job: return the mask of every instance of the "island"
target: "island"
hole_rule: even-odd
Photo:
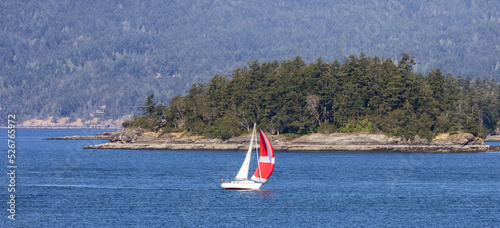
[[[485,145],[483,140],[468,133],[464,133],[460,132],[455,134],[442,134],[431,141],[419,138],[405,140],[399,137],[390,137],[382,134],[350,133],[310,134],[293,140],[289,140],[278,135],[270,135],[269,137],[274,147],[277,152],[284,152],[288,151],[293,152],[414,152],[437,153],[480,152],[485,152],[500,151],[500,146],[493,146]],[[132,129],[123,129],[116,132],[99,134],[99,139],[109,139],[107,143],[95,145],[85,146],[84,149],[115,149],[138,150],[215,150],[242,151],[247,149],[250,141],[250,135],[245,135],[224,140],[216,138],[190,137],[183,137],[179,134],[168,134],[161,137],[156,137],[154,133],[138,128]],[[85,137],[79,136],[75,137],[52,138],[55,139],[85,139]],[[96,139],[96,136],[89,136],[89,139]]]
[[[85,148],[112,149],[204,150],[242,150],[248,147],[250,131],[254,123],[267,134],[277,151],[345,151],[368,152],[473,152],[500,151],[498,147],[485,145],[483,139],[492,134],[500,134],[499,98],[500,84],[494,80],[476,79],[445,74],[438,68],[425,75],[414,71],[416,58],[407,53],[402,53],[398,62],[390,58],[369,57],[362,54],[358,57],[351,55],[342,62],[324,62],[321,57],[307,65],[298,55],[294,60],[267,62],[252,61],[247,66],[236,68],[231,75],[215,75],[209,82],[195,83],[185,95],[177,95],[167,103],[156,103],[154,93],[149,95],[140,109],[143,115],[135,115],[121,124],[124,129],[106,136],[107,143],[89,146]]]

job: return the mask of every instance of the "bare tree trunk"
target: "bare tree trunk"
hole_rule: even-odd
[[[319,101],[319,97],[316,95],[308,95],[307,98],[306,103],[307,101],[306,110],[311,112],[311,113],[316,119],[316,121],[320,127],[321,125],[320,115],[319,113],[317,109],[318,109]]]

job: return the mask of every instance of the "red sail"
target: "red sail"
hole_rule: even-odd
[[[256,170],[251,179],[255,181],[258,181],[263,183],[267,181],[267,180],[271,175],[274,169],[275,161],[274,149],[273,148],[269,140],[265,134],[259,129],[260,141],[260,155],[258,165]]]

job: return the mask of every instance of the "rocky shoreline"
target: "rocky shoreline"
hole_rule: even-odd
[[[414,152],[437,153],[466,153],[483,152],[500,151],[500,147],[497,147],[485,145],[472,145],[466,146],[454,145],[448,146],[426,145],[341,145],[291,145],[287,146],[278,145],[273,146],[276,151],[287,152],[285,151],[296,152]],[[84,147],[84,149],[110,149],[133,150],[226,150],[233,151],[238,150],[243,151],[247,149],[249,145],[237,144],[204,144],[200,143],[184,144],[158,144],[136,143],[123,144],[121,143],[104,143],[106,144],[93,145]]]
[[[500,135],[490,135],[486,137],[485,141],[500,141]]]
[[[424,139],[417,138],[412,140],[406,140],[396,137],[390,137],[382,134],[342,133],[334,133],[326,135],[322,134],[317,134],[306,136],[293,140],[288,140],[284,138],[272,135],[269,136],[275,150],[280,151],[309,152],[415,152],[438,153],[467,153],[500,151],[500,146],[491,146],[485,145],[483,140],[475,137],[470,134],[462,133],[438,137],[431,141]],[[109,140],[109,142],[102,144],[87,146],[83,149],[111,149],[134,150],[226,150],[230,151],[241,150],[247,150],[250,140],[250,135],[241,136],[224,141],[219,139],[189,138],[183,138],[176,135],[167,135],[159,138],[150,132],[145,132],[140,129],[124,129],[116,132],[99,134],[94,136],[79,136],[52,138],[53,139],[102,139]]]
[[[68,136],[58,137],[48,138],[44,140],[110,140],[112,133],[113,132],[105,132],[103,133],[99,133],[95,135],[89,136],[78,136],[80,135],[72,136]]]

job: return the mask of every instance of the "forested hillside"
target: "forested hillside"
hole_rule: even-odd
[[[136,127],[147,128],[164,133],[185,131],[191,135],[201,135],[226,139],[239,135],[251,129],[253,123],[257,123],[259,127],[273,133],[300,135],[316,132],[360,132],[381,133],[413,139],[416,135],[430,140],[440,133],[463,131],[482,137],[496,129],[500,124],[500,84],[493,79],[479,78],[473,80],[469,77],[455,77],[449,74],[444,75],[439,68],[425,75],[413,72],[414,57],[404,53],[396,64],[389,58],[367,57],[363,55],[356,57],[352,55],[341,64],[337,61],[325,63],[321,58],[308,65],[300,57],[282,62],[263,62],[253,61],[246,67],[238,68],[230,76],[218,75],[214,76],[209,83],[194,84],[186,96],[177,96],[167,105],[157,105],[154,99],[154,95],[150,95],[142,109],[144,115],[123,123],[124,127]]]
[[[327,62],[340,61],[351,54],[388,57],[396,61],[401,52],[408,52],[415,56],[414,71],[427,74],[434,69],[441,68],[442,72],[461,76],[500,78],[500,15],[497,1],[477,0],[449,1],[317,1],[152,1],[126,0],[117,2],[53,0],[45,1],[19,1],[8,0],[0,2],[0,114],[17,113],[21,119],[55,117],[90,118],[97,109],[104,111],[106,116],[113,119],[129,114],[140,114],[138,108],[148,94],[155,94],[159,103],[169,102],[176,95],[185,93],[193,83],[207,82],[216,74],[230,73],[234,69],[256,59],[280,62],[300,55],[305,63],[312,63],[319,55]]]

